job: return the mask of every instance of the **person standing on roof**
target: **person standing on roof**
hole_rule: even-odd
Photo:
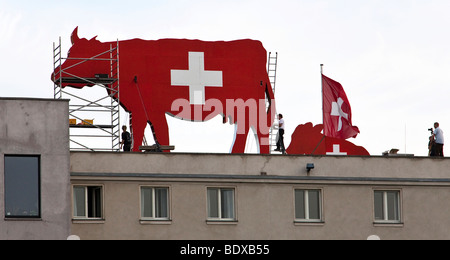
[[[278,151],[283,153],[284,155],[285,151],[284,142],[285,124],[282,114],[279,114],[278,117],[279,122],[278,127],[279,130],[278,135],[277,148],[273,151]]]
[[[131,151],[131,147],[132,141],[131,135],[127,130],[127,126],[123,125],[125,126],[122,126],[122,131],[123,129],[122,136],[122,140],[120,144],[120,148],[121,150],[123,146],[123,151],[125,152],[129,152]]]
[[[444,137],[443,130],[438,126],[440,126],[438,122],[437,121],[434,125],[435,129],[433,133],[434,139],[435,139],[435,143],[434,148],[435,146],[435,151],[434,155],[438,157],[444,157],[443,149],[444,143]]]

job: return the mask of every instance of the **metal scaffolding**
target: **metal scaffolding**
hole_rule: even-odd
[[[90,57],[62,57],[62,51],[61,38],[59,38],[59,44],[53,43],[53,57],[54,73],[53,77],[54,87],[54,99],[70,99],[69,106],[69,118],[78,123],[70,124],[70,149],[84,151],[113,151],[118,152],[120,149],[120,119],[119,70],[119,41],[110,44],[109,50]],[[69,73],[68,68],[62,69],[62,63],[67,60],[76,60],[76,64],[70,67],[81,66],[87,62],[104,61],[109,61],[110,65],[110,74],[99,74],[92,78],[87,78]],[[74,88],[64,88],[63,85],[68,83],[75,84],[82,84],[99,86],[105,89],[106,95],[98,97],[84,96],[80,96],[80,91]],[[100,139],[110,139],[111,143],[102,141]],[[98,58],[109,54],[109,58]],[[95,118],[95,123],[86,119],[90,119]]]

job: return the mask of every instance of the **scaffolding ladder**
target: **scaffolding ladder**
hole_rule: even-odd
[[[54,73],[53,77],[54,87],[54,99],[70,99],[69,106],[69,117],[76,120],[80,124],[70,124],[70,149],[82,151],[111,151],[116,152],[120,151],[120,126],[119,65],[119,41],[110,44],[110,49],[88,58],[84,57],[62,57],[62,45],[60,36],[58,44],[53,43],[53,61]],[[109,74],[98,74],[93,78],[88,78],[77,75],[71,74],[61,67],[65,60],[76,60],[76,64],[70,67],[82,66],[85,62],[108,61],[110,64],[110,70]],[[106,89],[106,95],[101,97],[85,97],[80,95],[75,88],[63,88],[64,83],[93,85],[102,87]],[[86,113],[91,118],[96,118],[104,123],[99,124],[95,124],[86,120]],[[111,143],[95,141],[101,139],[110,139]]]
[[[271,84],[274,95],[275,95],[276,91],[277,68],[278,56],[278,52],[273,53],[269,51],[268,64],[268,71],[267,69],[269,80]],[[275,149],[278,138],[278,128],[271,127],[270,132],[270,152],[271,154],[275,153],[274,149]],[[278,123],[277,115],[274,120],[273,124],[271,125]],[[275,111],[276,116],[277,114],[277,111]]]
[[[276,86],[277,70],[277,66],[278,52],[276,52],[274,56],[271,51],[270,53],[269,51],[268,66],[268,74],[270,82],[272,85],[273,91],[275,94]]]

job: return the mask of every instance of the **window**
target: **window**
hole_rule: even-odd
[[[235,221],[235,188],[208,188],[207,191],[208,220],[216,220]]]
[[[299,222],[322,222],[322,213],[321,190],[313,190],[295,189],[295,220]]]
[[[4,156],[4,177],[5,193],[4,197],[5,203],[5,218],[40,218],[41,214],[40,207],[41,200],[40,195],[40,156]]]
[[[388,190],[390,191],[374,191],[374,202],[375,222],[380,223],[399,223],[401,219],[400,216],[400,191]]]
[[[74,218],[81,219],[102,219],[103,216],[102,211],[102,186],[73,186],[73,214]]]
[[[141,219],[148,220],[170,220],[169,209],[169,188],[165,187],[141,187]]]

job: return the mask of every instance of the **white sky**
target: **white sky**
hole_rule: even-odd
[[[354,125],[358,126],[361,133],[357,138],[348,140],[365,147],[373,156],[391,148],[396,148],[419,156],[427,154],[428,130],[438,120],[445,133],[450,133],[449,103],[450,83],[447,79],[450,69],[450,32],[450,0],[280,0],[276,1],[258,0],[216,0],[122,1],[54,1],[48,0],[32,1],[24,0],[10,1],[0,0],[0,97],[30,97],[53,98],[53,85],[49,78],[52,71],[52,43],[62,37],[64,55],[70,47],[70,35],[75,27],[79,26],[79,37],[91,38],[97,35],[100,41],[124,40],[134,38],[153,40],[164,38],[182,38],[208,40],[232,40],[249,38],[261,41],[267,50],[279,53],[279,61],[276,97],[279,112],[284,114],[286,122],[286,143],[290,143],[290,137],[297,125],[312,122],[316,124],[322,123],[320,65],[325,63],[324,74],[342,84],[351,103]],[[196,124],[170,119],[171,143],[177,147],[176,151],[207,152],[228,152],[231,144],[234,127],[221,124],[221,119]],[[450,149],[447,144],[445,151],[449,153]]]

